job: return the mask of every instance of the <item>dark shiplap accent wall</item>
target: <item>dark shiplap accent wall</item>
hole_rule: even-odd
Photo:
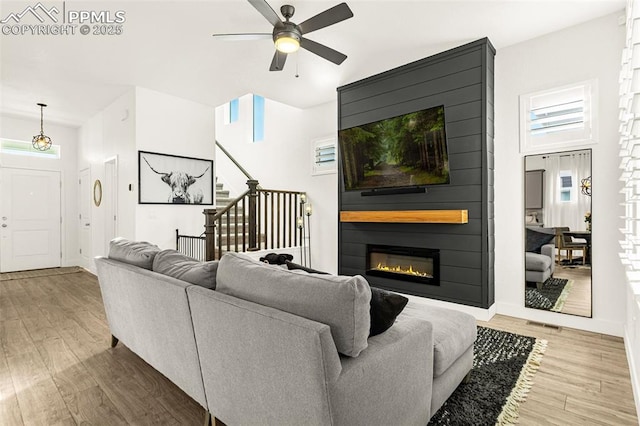
[[[339,272],[343,274],[364,274],[366,261],[366,244],[393,245],[441,249],[441,286],[435,286],[377,277],[365,276],[372,285],[421,296],[486,308],[494,304],[494,142],[494,48],[486,38],[339,88],[338,93],[338,129],[344,129],[444,104],[450,169],[450,185],[429,186],[426,194],[410,194],[363,197],[359,191],[345,192],[340,169],[339,207],[340,211],[361,210],[402,210],[469,209],[469,223],[461,225],[433,224],[393,224],[339,223]]]

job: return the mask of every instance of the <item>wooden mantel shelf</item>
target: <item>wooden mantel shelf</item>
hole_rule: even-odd
[[[404,210],[400,211],[340,211],[340,222],[388,223],[431,223],[454,224],[463,224],[468,223],[468,210]]]

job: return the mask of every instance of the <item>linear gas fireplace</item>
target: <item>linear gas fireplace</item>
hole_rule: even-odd
[[[433,285],[440,285],[440,279],[439,250],[433,249],[379,245],[367,245],[367,257],[366,274],[399,280],[409,281]]]

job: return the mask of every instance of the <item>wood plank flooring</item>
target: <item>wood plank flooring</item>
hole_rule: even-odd
[[[204,410],[168,380],[121,344],[111,350],[110,337],[96,277],[86,272],[64,275],[14,280],[0,282],[0,425],[64,425],[91,424],[102,425],[139,424],[200,425],[204,417]],[[521,425],[638,425],[623,343],[619,338],[568,329],[557,330],[529,324],[522,320],[497,315],[488,323],[482,325],[547,339],[549,345],[528,400],[521,407]]]
[[[573,286],[561,311],[562,313],[588,317],[591,317],[592,305],[592,289],[591,268],[571,268],[559,265],[557,265],[553,277],[560,278],[565,278],[573,281]]]

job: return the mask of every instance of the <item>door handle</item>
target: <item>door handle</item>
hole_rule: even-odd
[[[90,226],[90,223],[85,223],[85,226]]]
[[[7,226],[9,225],[5,224],[0,225],[4,228],[9,227]]]

